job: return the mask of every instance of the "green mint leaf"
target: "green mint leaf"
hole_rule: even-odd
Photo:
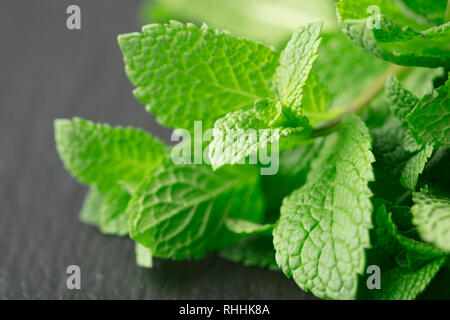
[[[416,270],[411,270],[400,267],[395,267],[383,273],[382,279],[381,290],[375,290],[374,295],[375,299],[386,300],[410,300],[414,299],[425,289],[435,276],[447,259],[443,257],[435,260]]]
[[[398,236],[397,226],[394,223],[392,219],[392,214],[387,212],[385,205],[381,205],[376,212],[375,217],[375,223],[376,227],[375,229],[375,233],[377,237],[377,245],[384,249],[387,253],[392,255],[397,253],[399,249]]]
[[[55,121],[55,138],[58,153],[68,171],[83,184],[95,184],[100,191],[106,191],[117,186],[121,182],[137,184],[145,173],[153,170],[160,165],[166,150],[164,143],[145,132],[137,129],[118,127],[113,128],[105,124],[98,124],[79,118],[71,120],[64,120],[60,119]]]
[[[433,146],[429,144],[426,144],[423,149],[419,151],[416,155],[409,159],[402,171],[400,179],[400,182],[406,189],[414,191],[416,188],[419,176],[423,171],[428,160],[431,156],[433,152]]]
[[[292,123],[293,127],[283,127],[291,118],[283,113],[276,102],[264,100],[256,103],[257,107],[252,110],[240,110],[230,113],[217,121],[214,126],[214,130],[213,139],[209,146],[209,157],[212,166],[215,170],[226,164],[233,164],[244,163],[247,157],[254,155],[254,161],[249,163],[254,164],[258,162],[258,155],[263,151],[267,153],[269,148],[273,154],[279,150],[291,148],[295,146],[307,144],[308,137],[311,131],[308,119],[304,117],[292,119]],[[265,104],[263,108],[266,114],[261,114],[258,105]],[[281,123],[279,128],[275,123],[278,119]],[[268,114],[272,115],[275,114],[274,119],[269,119]],[[270,126],[275,124],[275,128]]]
[[[263,211],[263,200],[256,168],[226,167],[214,172],[206,166],[194,165],[177,165],[167,164],[145,178],[136,191],[128,207],[128,211],[132,213],[130,236],[150,249],[153,255],[157,257],[179,259],[194,257],[199,258],[209,251],[220,249],[239,240],[241,236],[231,233],[223,224],[228,217],[239,218],[257,223],[261,222]]]
[[[372,248],[368,250],[366,266],[377,265],[380,269],[382,273],[380,289],[367,290],[366,282],[367,276],[362,277],[359,289],[359,297],[363,298],[380,299],[415,299],[429,284],[441,267],[446,258],[445,253],[441,251],[429,244],[418,241],[404,235],[405,231],[404,227],[407,225],[408,233],[412,233],[409,224],[404,220],[410,220],[411,216],[408,208],[400,210],[393,206],[389,209],[393,212],[386,212],[386,207],[383,203],[376,211],[374,232],[375,236],[372,240]]]
[[[413,14],[403,5],[398,1],[370,0],[341,0],[337,5],[338,19],[344,32],[353,42],[362,47],[372,54],[380,58],[397,64],[430,67],[450,67],[450,59],[449,41],[450,37],[450,22],[446,22],[439,18],[434,21],[427,21],[426,17],[422,16],[417,13]],[[440,5],[431,7],[427,5],[423,7],[427,14],[442,17],[445,13],[444,0],[439,0]],[[367,12],[372,8],[372,13]]]
[[[281,54],[279,64],[273,79],[273,87],[282,104],[293,110],[301,106],[303,91],[302,89],[306,82],[312,66],[318,55],[318,51],[321,40],[322,23],[314,23],[297,29]]]
[[[404,250],[401,254],[397,256],[397,260],[400,265],[405,266],[409,269],[415,269],[441,257],[446,256],[446,253],[440,250],[434,246],[424,242],[416,240],[410,238],[400,234],[398,238],[399,243]],[[402,257],[403,253],[405,255],[406,265],[402,261]]]
[[[377,236],[377,240],[376,245],[381,247],[385,252],[393,257],[401,267],[411,269],[416,269],[431,261],[446,255],[444,252],[429,244],[414,239],[405,235],[406,231],[400,231],[396,224],[393,222],[392,213],[388,213],[385,206],[383,205],[377,209],[375,221],[376,225],[375,232]],[[408,214],[410,221],[411,214]]]
[[[391,111],[401,123],[403,128],[404,134],[402,144],[404,150],[411,152],[419,151],[415,155],[410,158],[402,170],[400,178],[400,182],[406,189],[415,190],[419,175],[423,172],[425,165],[432,154],[434,148],[432,144],[419,145],[415,138],[413,136],[406,118],[420,101],[417,97],[402,86],[395,77],[390,77],[386,83],[386,94],[391,103]]]
[[[393,113],[402,124],[405,128],[408,128],[408,124],[406,120],[406,116],[410,113],[419,101],[417,97],[401,85],[396,77],[391,75],[386,82],[386,95],[391,103],[390,107]]]
[[[138,242],[135,242],[135,244],[136,264],[140,267],[147,268],[152,268],[153,266],[153,257],[150,249],[144,246]]]
[[[418,141],[426,143],[436,143],[450,146],[450,80],[448,80],[445,85],[438,88],[435,93],[429,95],[425,95],[407,117],[407,120],[414,136]]]
[[[413,216],[413,222],[417,227],[419,233],[423,240],[432,243],[438,248],[447,252],[450,252],[450,200],[442,196],[433,195],[428,189],[422,189],[421,192],[413,192],[413,198],[414,204],[411,209]]]
[[[105,234],[112,234],[120,236],[128,234],[129,230],[128,219],[129,221],[129,215],[126,211],[128,203],[131,198],[130,194],[119,187],[117,187],[104,193],[99,191],[94,185],[90,189],[87,195],[81,211],[81,220],[97,227]]]
[[[330,136],[319,156],[313,162],[307,183],[284,200],[279,221],[274,231],[274,241],[277,263],[288,277],[292,276],[298,285],[304,290],[311,290],[316,296],[325,298],[348,299],[356,297],[357,276],[363,272],[365,261],[365,249],[369,247],[369,229],[371,225],[372,206],[370,200],[372,194],[368,187],[368,182],[374,179],[371,164],[374,160],[371,150],[371,139],[365,124],[356,116],[352,115],[343,119],[342,127],[338,137]]]
[[[251,266],[266,267],[272,270],[279,270],[279,269],[275,260],[275,252],[271,236],[263,235],[256,235],[244,238],[238,243],[230,246],[219,251],[221,257],[228,260],[241,263],[246,266]]]
[[[260,224],[245,220],[236,218],[230,218],[225,219],[225,225],[227,229],[234,233],[239,234],[245,234],[249,235],[254,234],[271,234],[273,230],[274,226],[273,224]]]
[[[147,106],[147,110],[156,115],[159,122],[166,126],[192,129],[195,120],[203,120],[203,129],[211,128],[215,120],[232,111],[252,106],[255,100],[271,96],[270,81],[278,64],[278,55],[269,48],[261,44],[233,36],[228,33],[211,29],[204,25],[200,28],[192,24],[186,24],[172,21],[168,24],[153,24],[142,27],[142,33],[132,33],[119,36],[118,41],[124,56],[125,70],[131,82],[137,87],[134,91],[136,98]]]
[[[443,266],[426,289],[422,294],[418,296],[418,299],[423,300],[450,300],[450,292],[448,289],[448,283],[450,283],[450,275],[449,260],[447,259]]]
[[[402,81],[402,85],[397,81],[394,83],[400,88],[409,92],[414,92],[414,96],[421,97],[424,95],[433,91],[435,79],[442,77],[443,70],[440,68],[432,69],[415,67],[417,68],[404,68],[401,72],[399,69],[399,76],[401,76]],[[368,106],[363,112],[362,116],[369,128],[374,129],[382,126],[388,119],[391,115],[397,112],[396,104],[398,101],[392,101],[390,95],[393,93],[398,92],[398,88],[391,89],[393,84],[389,80],[396,79],[395,77],[388,78],[385,84],[385,94],[381,94],[371,101]],[[407,130],[405,133],[403,145],[406,151],[414,152],[420,149],[412,134]],[[403,124],[405,129],[410,127]],[[399,118],[400,122],[404,120],[404,118]]]

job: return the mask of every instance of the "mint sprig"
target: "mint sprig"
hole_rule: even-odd
[[[268,267],[293,278],[300,287],[322,298],[341,299],[367,298],[382,299],[415,299],[448,264],[450,230],[448,220],[450,190],[444,174],[448,169],[449,127],[448,73],[442,69],[415,68],[415,66],[448,68],[448,6],[440,0],[425,8],[418,2],[394,1],[343,1],[337,4],[339,19],[345,34],[323,32],[321,22],[298,27],[284,49],[279,52],[260,43],[207,27],[173,22],[144,26],[141,33],[119,35],[119,45],[123,53],[126,73],[135,87],[134,94],[163,125],[193,133],[195,121],[202,121],[203,129],[214,129],[213,140],[200,151],[211,161],[201,164],[176,164],[171,158],[172,148],[140,129],[115,127],[78,118],[55,121],[56,148],[67,170],[89,189],[81,213],[81,219],[108,234],[129,235],[136,243],[136,261],[139,266],[151,268],[154,258],[179,259],[198,259],[215,250],[224,258],[246,265]],[[245,163],[261,151],[277,154],[277,173],[272,176],[258,176],[264,161]],[[374,292],[364,286],[369,265],[380,266],[383,287]],[[381,7],[379,29],[368,28],[366,8],[369,4]],[[234,140],[226,138],[232,131]]]

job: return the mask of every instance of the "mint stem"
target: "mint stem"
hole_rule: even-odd
[[[340,114],[334,118],[327,122],[315,128],[313,132],[313,136],[319,136],[323,133],[338,125],[343,117],[348,114],[355,113],[362,109],[373,99],[380,93],[383,91],[385,82],[390,74],[398,76],[405,72],[409,68],[405,67],[396,65],[392,65],[381,75],[368,87],[350,103],[344,111]]]

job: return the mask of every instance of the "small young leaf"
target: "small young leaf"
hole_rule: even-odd
[[[408,161],[402,171],[400,179],[400,182],[406,189],[415,191],[419,176],[423,171],[428,160],[431,156],[433,151],[433,146],[429,144],[425,144],[424,148],[411,158]]]
[[[279,120],[280,118],[287,119],[282,113],[281,108],[271,113],[269,109],[276,110],[279,105],[275,105],[274,101],[267,101],[267,104],[263,110],[271,114],[278,114],[272,119],[258,113],[258,109],[250,110],[246,111],[240,110],[230,113],[217,121],[214,126],[214,130],[213,139],[209,146],[209,159],[214,170],[226,164],[230,164],[245,163],[246,158],[252,155],[258,156],[258,152],[272,148],[272,152],[307,144],[311,128],[307,118],[303,117],[293,120],[293,127],[282,126],[271,127],[272,122]],[[257,106],[266,102],[266,100],[257,102]],[[287,120],[283,120],[284,124],[289,124]],[[253,163],[257,163],[257,158]],[[273,149],[275,145],[277,149]]]
[[[323,23],[312,23],[295,31],[292,37],[281,54],[280,59],[280,64],[276,70],[273,82],[274,89],[282,104],[290,108],[299,108],[302,101],[302,89],[306,82],[312,66],[318,55],[318,50],[321,40],[321,34]]]

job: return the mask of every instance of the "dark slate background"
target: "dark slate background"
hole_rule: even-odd
[[[99,0],[73,1],[55,0],[25,1],[21,0],[1,0],[0,5],[0,252],[0,299],[181,299],[311,299],[311,295],[304,294],[293,282],[280,273],[257,268],[249,268],[228,262],[212,255],[200,261],[182,262],[156,260],[154,270],[139,269],[135,264],[133,243],[128,239],[105,236],[79,221],[78,215],[86,189],[78,184],[64,169],[55,151],[52,123],[55,118],[78,116],[97,121],[142,127],[168,141],[170,131],[159,126],[132,96],[132,86],[124,75],[122,58],[116,40],[118,34],[138,30],[136,15],[139,1]],[[82,12],[82,31],[70,31],[66,29],[66,9],[69,4],[79,4]],[[66,267],[72,264],[80,265],[82,274],[82,290],[66,290]]]

